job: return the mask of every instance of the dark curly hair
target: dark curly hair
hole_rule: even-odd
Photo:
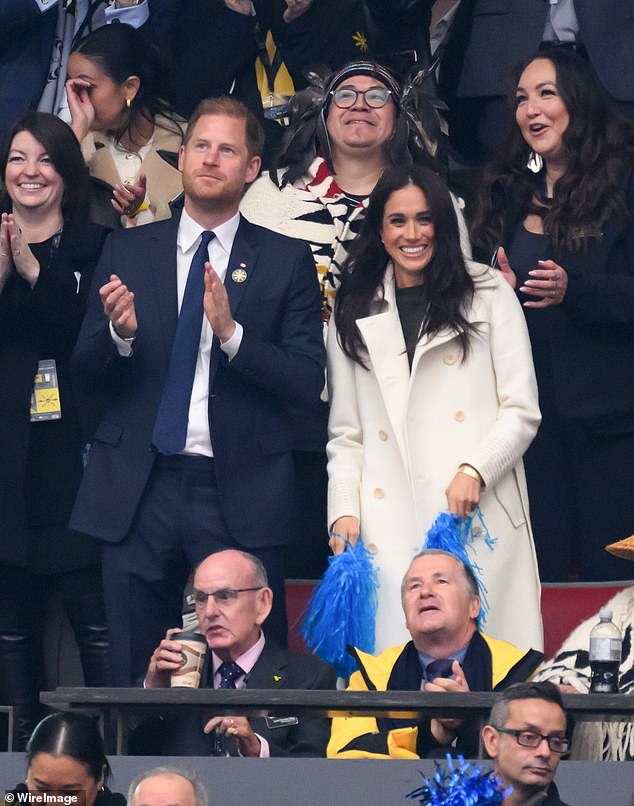
[[[463,359],[467,355],[472,327],[464,316],[464,308],[471,300],[475,286],[466,268],[461,249],[458,223],[449,190],[443,180],[429,168],[413,164],[393,168],[385,172],[372,192],[359,236],[353,241],[349,255],[342,267],[340,288],[337,293],[334,316],[340,343],[344,352],[354,361],[365,367],[364,359],[366,355],[362,338],[355,321],[370,314],[376,303],[377,292],[383,290],[383,277],[389,258],[381,239],[384,211],[389,198],[393,193],[410,185],[416,185],[425,195],[435,230],[434,256],[425,271],[422,327],[419,336],[432,335],[446,327],[456,330],[463,350]]]
[[[634,155],[634,131],[614,112],[607,95],[588,62],[570,51],[555,48],[528,59],[517,68],[513,85],[513,98],[521,75],[528,65],[538,59],[549,60],[555,68],[557,88],[569,114],[569,123],[562,137],[567,159],[566,172],[555,182],[552,200],[543,199],[543,174],[533,174],[527,167],[530,150],[515,122],[509,128],[509,134],[497,158],[484,170],[471,230],[474,247],[479,254],[487,257],[500,242],[508,197],[512,195],[523,210],[539,212],[543,218],[544,231],[557,249],[568,252],[583,250],[588,237],[596,236],[609,216],[615,213],[625,217],[626,213],[620,187],[623,176]]]

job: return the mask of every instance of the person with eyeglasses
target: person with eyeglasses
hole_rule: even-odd
[[[494,760],[494,771],[511,790],[503,802],[508,806],[528,806],[537,802],[542,806],[567,806],[561,799],[553,780],[561,758],[568,753],[567,719],[560,692],[557,686],[549,682],[519,683],[506,689],[491,711],[488,723],[482,729],[482,740],[488,755]]]
[[[387,68],[377,62],[360,60],[347,63],[324,79],[324,85],[296,93],[291,104],[291,122],[275,164],[250,187],[241,203],[241,210],[251,221],[280,233],[305,241],[311,248],[322,295],[322,321],[326,332],[339,285],[340,269],[363,222],[371,193],[386,168],[416,162],[441,173],[441,167],[431,153],[440,143],[440,125],[435,111],[423,96],[411,90],[407,98],[417,100],[414,114],[406,113],[402,84]],[[328,552],[325,445],[327,440],[328,404],[322,400],[307,408],[291,408],[297,489],[301,494],[294,503],[295,533],[301,534],[303,550],[286,556],[287,571],[299,578],[318,576],[325,570]],[[461,245],[468,252],[468,238],[463,225]],[[460,223],[463,215],[454,203]]]
[[[263,564],[253,555],[238,550],[226,550],[209,555],[196,569],[193,582],[195,604],[199,630],[206,638],[209,650],[201,676],[201,687],[215,688],[310,689],[334,689],[336,685],[335,671],[315,657],[295,655],[279,647],[265,635],[262,626],[271,610],[273,596]],[[201,711],[169,714],[143,723],[131,740],[133,751],[146,755],[194,755],[199,756],[227,754],[256,757],[292,756],[317,757],[324,755],[330,727],[330,720],[291,716],[248,719],[240,715],[222,717]],[[181,628],[169,629],[151,657],[144,681],[145,688],[169,688],[171,673],[181,665],[181,645],[170,637]],[[218,742],[218,734],[230,737],[230,742]]]

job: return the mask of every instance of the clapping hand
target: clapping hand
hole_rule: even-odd
[[[524,307],[539,309],[561,304],[566,293],[568,282],[568,275],[564,268],[552,260],[538,260],[539,268],[529,271],[529,278],[519,290],[524,293],[539,299],[535,301],[528,301],[523,303]]]
[[[18,273],[32,288],[36,283],[39,276],[40,268],[39,264],[26,241],[20,228],[12,213],[2,213],[0,225],[0,288],[3,287],[11,271],[13,265]]]

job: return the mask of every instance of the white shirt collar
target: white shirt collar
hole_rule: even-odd
[[[206,230],[189,215],[183,207],[178,230],[177,242],[179,247],[183,253],[187,253],[198,241],[202,232]],[[236,212],[231,218],[214,228],[215,239],[226,253],[230,254],[234,239],[240,223],[240,213]]]

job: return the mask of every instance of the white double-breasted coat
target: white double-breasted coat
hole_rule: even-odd
[[[500,273],[470,261],[466,262],[476,290],[466,316],[476,329],[465,362],[457,335],[450,329],[418,341],[410,373],[403,334],[396,306],[392,266],[386,269],[383,296],[376,301],[376,312],[356,321],[367,349],[367,370],[344,355],[332,320],[328,340],[328,380],[331,405],[328,442],[329,524],[344,515],[358,516],[362,536],[378,567],[380,583],[377,623],[377,651],[408,639],[400,599],[400,581],[438,513],[447,507],[445,491],[462,462],[477,468],[485,483],[480,504],[489,530],[496,542],[492,551],[485,545],[481,529],[476,524],[470,554],[482,571],[490,608],[485,631],[524,649],[543,647],[539,576],[530,525],[522,456],[535,435],[540,419],[531,350],[523,312],[512,290]]]

